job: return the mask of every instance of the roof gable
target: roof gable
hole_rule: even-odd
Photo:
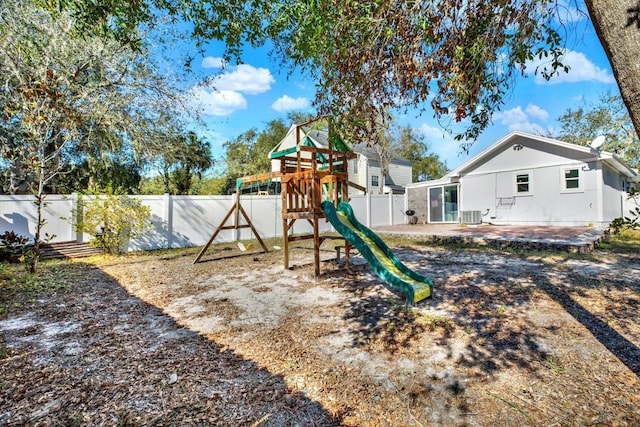
[[[594,161],[599,160],[605,163],[621,174],[631,178],[637,178],[637,173],[616,156],[608,152],[595,150],[590,147],[582,146],[536,135],[515,131],[508,134],[471,159],[446,174],[444,178],[454,178],[468,174],[488,164],[499,155],[505,156],[506,150],[513,149],[515,153],[509,153],[511,166],[516,167],[525,167],[533,161],[531,153],[518,156],[517,152],[525,148],[539,153],[543,152],[548,154],[547,158],[567,159],[577,161]]]

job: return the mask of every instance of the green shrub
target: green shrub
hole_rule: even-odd
[[[30,242],[30,238],[18,234],[13,231],[6,231],[2,234],[0,234],[0,261],[18,262],[20,261],[24,262],[26,257],[32,252],[33,245],[28,242]]]
[[[150,207],[142,205],[140,200],[124,195],[110,194],[103,196],[96,196],[92,199],[78,204],[83,207],[76,224],[77,231],[86,232],[94,237],[89,243],[101,248],[106,252],[114,254],[121,254],[128,244],[130,240],[144,233],[149,227],[149,220],[151,216]]]
[[[639,194],[637,190],[632,189],[628,191],[628,199],[632,199],[636,200],[636,204],[635,208],[631,209],[628,216],[617,218],[613,220],[606,231],[606,232],[611,234],[616,235],[620,234],[623,230],[633,230],[640,229],[640,207],[638,204],[637,198]]]

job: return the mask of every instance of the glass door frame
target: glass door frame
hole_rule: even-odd
[[[448,184],[439,186],[429,187],[427,193],[428,219],[428,223],[458,223],[460,216],[459,204],[460,188],[459,184]],[[455,202],[445,202],[447,190],[451,191],[452,186],[455,190]],[[432,202],[432,195],[433,195],[439,198],[434,205]],[[447,216],[451,216],[454,213],[454,219],[446,220]],[[456,206],[456,210],[451,209],[452,206]],[[439,212],[432,210],[437,208]]]

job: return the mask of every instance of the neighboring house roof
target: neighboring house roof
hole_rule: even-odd
[[[310,128],[302,126],[300,130],[300,143],[307,146],[314,146],[317,148],[328,148],[329,144],[329,135],[327,131]],[[286,135],[269,153],[269,157],[273,159],[296,151],[296,129],[297,125],[292,125]],[[333,140],[334,148],[340,151],[351,151],[363,155],[372,161],[377,162],[379,157],[375,149],[366,146],[366,144],[358,144],[352,147],[342,140]],[[391,161],[393,164],[411,166],[410,160],[395,156]]]
[[[400,185],[388,184],[386,184],[383,186],[389,189],[390,189],[393,194],[404,194],[405,192],[405,187]]]
[[[438,180],[421,182],[408,184],[409,188],[427,184],[429,185],[446,184],[472,171],[486,161],[495,156],[516,142],[516,140],[523,138],[572,151],[584,155],[584,160],[599,160],[613,169],[622,175],[628,177],[631,181],[640,182],[640,175],[615,154],[609,152],[597,150],[587,146],[582,146],[565,142],[550,138],[518,131],[513,131],[487,148],[471,159],[454,169]]]
[[[366,157],[372,161],[377,162],[379,158],[379,154],[375,150],[375,148],[367,146],[366,144],[357,144],[353,146],[353,151]],[[411,166],[411,162],[409,160],[399,156],[394,156],[391,161],[394,164],[407,166]]]

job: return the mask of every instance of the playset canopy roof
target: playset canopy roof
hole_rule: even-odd
[[[329,148],[329,142],[331,137],[331,145],[334,150],[345,152],[353,152],[352,148],[337,135],[334,134],[329,137],[329,132],[308,127],[293,124],[286,135],[269,153],[269,158],[274,159],[292,154],[297,152],[300,146],[305,146],[325,149]],[[322,163],[326,161],[325,156],[318,154],[318,160]],[[301,152],[302,157],[309,157],[311,153],[305,152]]]

